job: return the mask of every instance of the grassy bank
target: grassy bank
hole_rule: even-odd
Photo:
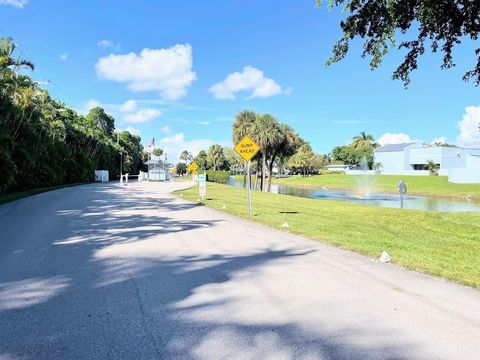
[[[68,187],[79,185],[80,184],[67,184],[65,185],[61,185],[49,187],[38,188],[25,191],[9,193],[7,194],[0,194],[0,204],[2,204],[10,202],[26,197],[45,192],[63,188]]]
[[[440,213],[421,211],[391,209],[326,200],[318,200],[266,193],[252,192],[252,205],[254,213],[251,220],[276,228],[348,249],[376,258],[385,250],[391,254],[393,262],[407,268],[446,278],[464,284],[480,288],[480,213]],[[245,190],[217,184],[208,183],[207,196],[204,203],[208,206],[225,211],[238,216],[248,218],[246,196]],[[196,187],[182,192],[184,198],[195,202],[198,197],[198,191]],[[290,225],[288,229],[281,226],[286,222]]]
[[[457,184],[449,183],[447,177],[441,176],[403,176],[381,175],[367,176],[372,185],[372,190],[377,192],[398,193],[397,186],[400,179],[404,179],[408,187],[408,192],[412,194],[445,197],[463,197],[480,198],[480,184]],[[295,186],[318,187],[326,187],[334,189],[352,189],[356,188],[361,180],[359,176],[355,175],[336,174],[320,175],[304,178],[296,176],[280,179],[273,178],[272,182]]]

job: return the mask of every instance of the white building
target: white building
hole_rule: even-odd
[[[403,144],[393,144],[383,146],[374,150],[374,161],[381,164],[381,173],[387,175],[428,175],[427,164],[430,160],[434,161],[439,168],[438,175],[448,176],[450,182],[463,183],[480,183],[480,149],[427,145],[420,143],[405,143]]]

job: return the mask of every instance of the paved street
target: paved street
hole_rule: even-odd
[[[374,359],[478,359],[480,355],[480,292],[472,289],[389,265],[323,244],[280,232],[200,206],[188,203],[168,193],[186,184],[133,183],[126,187],[110,184],[93,184],[57,190],[0,206],[0,359]]]

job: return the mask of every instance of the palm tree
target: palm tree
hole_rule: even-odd
[[[34,70],[34,64],[27,60],[21,58],[21,54],[15,59],[13,56],[16,46],[11,38],[2,38],[0,41],[0,68],[3,70],[7,68],[14,67],[13,71],[16,72],[19,68],[24,67]]]
[[[427,163],[426,167],[429,172],[429,173],[431,176],[438,175],[438,173],[439,165],[432,160],[429,160]]]
[[[271,153],[273,149],[281,143],[283,139],[282,133],[278,122],[271,114],[264,114],[262,115],[257,115],[254,123],[252,129],[253,140],[261,147],[260,151],[262,159],[262,167],[261,190],[265,190],[264,186],[266,173],[268,171],[267,162],[267,154]]]
[[[245,110],[240,112],[236,115],[235,120],[233,125],[232,138],[234,144],[237,144],[243,137],[247,135],[251,135],[252,131],[251,131],[254,123],[256,119],[257,115],[254,111]]]
[[[355,148],[367,147],[372,146],[372,148],[375,144],[375,140],[373,136],[369,134],[368,134],[364,131],[363,131],[358,135],[354,137],[353,136],[352,146]]]
[[[226,160],[224,154],[223,149],[221,145],[215,144],[210,147],[207,156],[208,161],[212,166],[214,171],[218,170],[222,167]]]
[[[375,170],[380,170],[383,166],[384,165],[380,162],[376,162],[372,165],[372,169]]]
[[[269,192],[271,188],[272,176],[273,168],[274,164],[279,157],[282,157],[284,161],[279,163],[281,164],[285,162],[285,159],[293,155],[296,151],[300,145],[300,139],[299,137],[292,128],[285,124],[279,124],[280,136],[275,143],[271,146],[270,151],[268,155],[267,162],[268,167],[269,175],[267,186],[267,192]]]

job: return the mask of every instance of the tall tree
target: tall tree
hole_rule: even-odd
[[[223,147],[223,151],[226,159],[226,167],[230,169],[231,170],[242,164],[242,159],[232,148],[228,147]]]
[[[373,136],[369,134],[368,134],[364,131],[363,130],[360,134],[354,137],[351,145],[355,148],[375,146],[375,140]]]
[[[304,177],[308,176],[312,167],[314,167],[316,159],[315,154],[311,147],[308,143],[304,142],[298,149],[294,155],[290,157],[288,164],[289,167],[299,170],[302,176]]]
[[[191,162],[193,159],[193,157],[191,153],[186,150],[183,150],[180,155],[180,160],[186,162],[184,163]]]
[[[252,111],[247,110],[239,112],[236,116],[235,120],[233,125],[232,138],[234,144],[237,144],[244,136],[248,135],[252,136],[252,129],[257,118],[257,114]]]
[[[432,52],[442,51],[443,55],[442,69],[447,69],[455,66],[453,59],[454,48],[463,41],[467,39],[476,41],[480,34],[480,2],[469,0],[404,0],[400,1],[386,0],[329,0],[329,7],[343,6],[344,12],[348,14],[340,24],[344,36],[334,45],[332,57],[326,63],[330,64],[342,60],[348,54],[350,42],[356,38],[361,38],[364,42],[362,56],[371,56],[370,66],[373,70],[378,67],[391,47],[408,50],[404,60],[394,72],[392,78],[401,80],[406,87],[410,81],[410,73],[418,67],[418,57],[424,54],[426,48],[429,44]],[[480,48],[476,48],[475,52],[476,62],[475,66],[464,74],[463,80],[473,79],[476,85],[480,85]],[[412,40],[402,40],[412,34],[416,34]],[[323,0],[316,0],[318,7],[322,4]],[[397,39],[400,34],[402,39],[397,46]]]
[[[268,155],[267,156],[267,163],[269,175],[266,191],[270,193],[273,174],[273,168],[278,158],[288,159],[289,157],[293,155],[301,144],[301,139],[295,132],[292,128],[285,124],[279,124],[278,127],[280,131],[280,135],[272,145],[270,146]],[[282,164],[286,161],[281,161],[280,164]],[[281,171],[280,167],[277,171]]]
[[[260,147],[260,151],[262,160],[261,164],[262,168],[261,189],[262,191],[266,190],[265,185],[266,174],[268,170],[267,163],[267,157],[275,147],[279,146],[283,139],[279,123],[271,114],[264,114],[262,115],[257,115],[252,128],[252,137]]]
[[[213,169],[214,170],[221,170],[224,165],[226,161],[222,146],[217,144],[210,146],[207,157],[209,163]]]
[[[14,55],[16,47],[15,43],[13,42],[12,38],[2,38],[0,41],[0,68],[4,69],[10,67],[13,73],[15,73],[21,68],[27,68],[34,71],[34,64],[30,61],[19,56]]]
[[[106,136],[111,137],[113,134],[115,128],[114,121],[113,117],[105,113],[104,109],[99,107],[95,107],[89,111],[86,117],[87,121],[91,122],[91,125],[100,129]]]
[[[185,175],[187,172],[187,167],[185,163],[179,162],[176,166],[176,173],[181,176]]]
[[[152,153],[154,155],[158,157],[161,157],[163,153],[163,149],[159,148],[155,148]]]
[[[202,149],[194,159],[194,162],[199,166],[199,170],[207,170],[208,168],[208,158],[207,153],[203,150]]]

